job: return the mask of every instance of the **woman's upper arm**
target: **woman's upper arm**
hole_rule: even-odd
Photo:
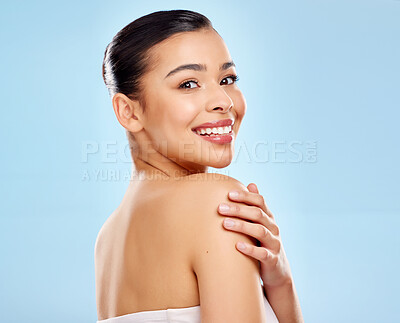
[[[266,322],[262,288],[260,280],[258,261],[239,252],[235,246],[237,242],[242,241],[255,245],[255,240],[244,234],[224,229],[222,224],[225,217],[218,215],[217,208],[220,203],[228,201],[228,191],[236,189],[243,189],[243,184],[233,179],[222,181],[215,180],[199,182],[195,193],[198,198],[192,207],[192,221],[194,221],[192,242],[192,266],[197,278],[199,288],[202,323],[220,323]]]

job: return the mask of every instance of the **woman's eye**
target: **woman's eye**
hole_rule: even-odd
[[[181,89],[191,89],[196,88],[190,85],[191,83],[194,84],[198,85],[198,82],[193,80],[188,80],[190,81],[186,81],[180,84],[179,87]],[[234,83],[238,81],[239,79],[237,75],[231,75],[229,76],[224,78],[222,82],[221,83],[225,82],[224,81],[224,80],[231,79],[231,82],[229,82],[229,81],[222,85],[229,85]]]
[[[234,82],[238,81],[238,76],[234,75],[230,75],[232,76],[229,76],[223,79],[225,80],[230,78],[232,81],[231,83],[227,83],[228,85],[231,84],[236,83]]]
[[[191,83],[193,83],[197,85],[198,83],[195,81],[187,81],[183,83],[178,87],[181,88],[186,89],[190,89],[194,87],[190,87],[190,82]],[[188,84],[189,86],[187,86]]]

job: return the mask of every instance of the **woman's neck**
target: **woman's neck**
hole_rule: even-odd
[[[199,165],[195,165],[198,167],[183,166],[163,156],[159,158],[151,158],[147,159],[139,157],[134,158],[133,165],[132,179],[167,179],[178,178],[198,173],[205,173],[209,170],[207,166]]]

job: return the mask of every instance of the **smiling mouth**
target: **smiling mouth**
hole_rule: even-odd
[[[225,135],[232,134],[232,127],[230,124],[230,126],[207,128],[198,128],[192,131],[201,136],[209,137]]]

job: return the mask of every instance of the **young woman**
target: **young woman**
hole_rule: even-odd
[[[95,246],[96,297],[99,323],[147,322],[193,322],[214,323],[303,322],[302,316],[290,269],[274,218],[254,184],[247,187],[230,176],[208,173],[208,167],[221,168],[228,166],[233,158],[235,141],[246,110],[245,98],[236,84],[237,76],[234,63],[223,40],[205,16],[187,9],[155,12],[137,19],[118,32],[106,49],[103,65],[103,77],[110,94],[117,119],[127,132],[133,160],[133,171],[130,183],[122,202],[101,228]],[[236,222],[233,227],[222,224],[227,215]],[[240,242],[246,242],[246,250],[239,249]],[[238,191],[237,197],[228,195],[228,191]],[[232,207],[224,211],[221,203]]]

